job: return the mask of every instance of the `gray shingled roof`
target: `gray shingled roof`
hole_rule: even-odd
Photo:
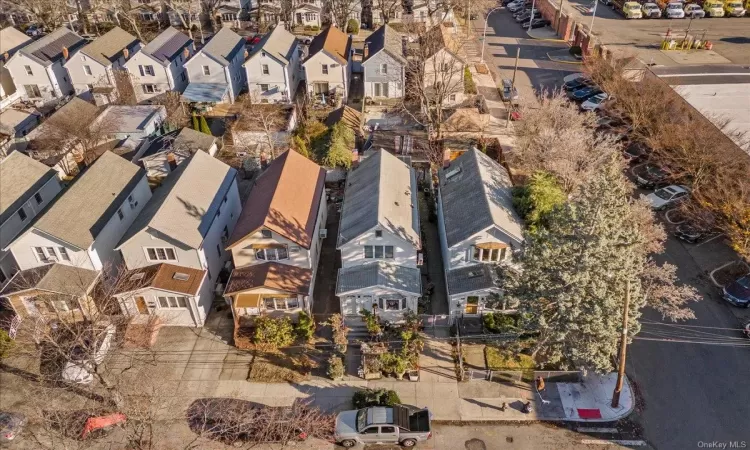
[[[173,27],[169,27],[161,33],[145,46],[141,51],[152,56],[166,66],[181,53],[183,49],[193,41],[188,36]]]
[[[368,49],[368,54],[363,62],[367,61],[372,57],[383,49],[394,58],[405,65],[407,62],[403,55],[403,45],[401,35],[386,24],[382,26],[365,39],[365,43]]]
[[[449,295],[455,295],[470,292],[484,290],[498,287],[490,265],[486,264],[476,264],[474,265],[460,267],[455,269],[449,270],[447,275],[448,291]]]
[[[81,49],[81,52],[103,65],[108,66],[114,61],[118,59],[124,49],[133,47],[138,42],[137,38],[118,27],[115,27],[109,31]]]
[[[89,292],[98,278],[100,272],[62,264],[50,264],[26,270],[17,272],[0,294],[4,296],[10,295],[33,289],[54,293],[76,296],[83,296]]]
[[[221,64],[227,66],[239,51],[243,51],[245,40],[240,36],[228,28],[222,28],[219,32],[215,34],[201,50],[201,52],[211,57]]]
[[[421,277],[419,269],[397,265],[381,261],[339,269],[336,292],[336,296],[359,290],[374,287],[397,290],[417,295],[421,295]]]
[[[63,58],[62,48],[66,47],[71,55],[87,42],[82,37],[65,27],[61,27],[22,48],[19,51],[36,60],[37,62],[46,66],[50,65]]]
[[[77,177],[71,185],[39,216],[33,227],[82,249],[87,249],[95,240],[107,222],[116,212],[136,185],[145,175],[144,170],[108,150],[93,163],[90,167]]]
[[[498,163],[476,149],[471,149],[451,162],[448,168],[439,170],[440,189],[447,245],[451,247],[477,233],[494,225],[514,239],[518,245],[523,241],[522,222],[512,204],[512,182],[506,169]]]
[[[411,168],[396,157],[385,151],[376,151],[373,155],[367,158],[348,174],[342,210],[338,240],[339,247],[356,238],[365,232],[377,226],[411,243],[416,247],[420,247],[420,237],[417,204],[417,186]]]
[[[199,248],[225,196],[218,194],[227,192],[236,175],[236,170],[204,152],[197,152],[188,160],[179,165],[176,170],[169,174],[163,184],[154,191],[153,195],[120,242],[120,247],[137,234],[147,228],[153,229],[176,241],[181,242],[195,249]]]
[[[277,59],[284,64],[288,64],[292,56],[298,45],[296,37],[290,33],[282,26],[276,26],[271,32],[266,34],[260,42],[253,48],[253,52],[248,59],[262,51]]]
[[[56,171],[22,153],[15,151],[0,162],[0,225],[4,222],[20,208],[35,193],[51,179],[56,176]],[[51,199],[43,199],[47,201]]]

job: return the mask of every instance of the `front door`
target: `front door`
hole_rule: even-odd
[[[148,314],[148,309],[144,297],[138,296],[140,297],[135,297],[135,300],[136,304],[139,314]]]
[[[468,296],[467,301],[465,309],[465,313],[468,314],[477,314],[478,310],[479,297],[477,296]]]
[[[298,24],[302,25],[303,23],[303,17],[302,13],[296,13],[297,23]]]
[[[374,96],[376,97],[380,97],[381,95],[381,84],[379,83],[374,83]]]

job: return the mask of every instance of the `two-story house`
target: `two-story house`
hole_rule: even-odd
[[[496,270],[497,265],[510,263],[513,252],[518,252],[523,244],[523,224],[512,204],[512,181],[506,169],[497,162],[476,149],[472,149],[450,162],[449,166],[439,171],[438,222],[451,314],[480,314],[485,311],[506,311],[513,308],[501,298],[502,290]]]
[[[56,263],[97,271],[104,269],[116,270],[121,261],[115,247],[151,196],[144,170],[111,152],[106,152],[73,181],[9,246],[19,268],[23,271],[47,264]]]
[[[26,45],[31,41],[30,37],[13,27],[7,27],[0,30],[0,109],[3,109],[22,97],[22,92],[15,85],[9,71],[5,68],[5,64],[16,51]]]
[[[123,70],[125,62],[141,48],[141,43],[137,38],[118,27],[114,27],[112,30],[97,38],[68,59],[65,65],[67,69],[76,94],[86,93],[89,98],[93,97],[97,104],[105,104],[110,102],[116,92],[118,80],[117,72]]]
[[[186,35],[175,28],[169,27],[161,33],[128,60],[124,65],[130,74],[137,101],[147,100],[168,91],[175,91],[182,92],[188,83],[187,73],[183,65],[194,53],[193,41]]]
[[[287,103],[292,101],[302,74],[301,65],[301,51],[298,40],[282,26],[276,26],[272,31],[266,34],[263,38],[253,49],[244,65],[247,74],[248,88],[251,95],[257,98],[257,102],[268,103],[282,102]]]
[[[62,188],[55,171],[20,152],[16,151],[0,161],[0,288],[4,285],[18,269],[12,254],[6,248],[34,219],[58,194]]]
[[[441,23],[454,22],[454,16],[452,8],[447,2],[442,2],[439,0],[409,0],[402,3],[389,12],[389,18],[388,23],[408,23],[413,26],[418,24],[422,26],[430,27]],[[372,21],[373,25],[385,24],[383,12],[376,7],[372,14]]]
[[[322,16],[324,16],[324,2],[320,0],[301,0],[292,4],[287,4],[280,0],[259,0],[254,3],[250,14],[260,22],[277,25],[287,16],[293,26],[311,26],[320,27],[322,23]],[[282,13],[282,9],[293,6],[294,10],[289,13]]]
[[[441,24],[432,28],[420,37],[419,50],[415,60],[411,62],[417,65],[417,70],[421,72],[424,88],[429,92],[433,92],[435,96],[443,97],[443,106],[450,106],[462,103],[465,99],[464,88],[464,68],[466,64],[461,56],[461,46],[454,37],[455,28],[449,28]]]
[[[311,311],[313,287],[315,282],[322,241],[326,234],[327,206],[324,186],[325,170],[293,150],[289,150],[273,160],[257,179],[243,208],[241,217],[226,247],[231,251],[235,267],[227,284],[224,295],[233,312],[236,335],[258,315],[289,316],[294,320],[300,311]]]
[[[78,50],[85,45],[86,41],[74,32],[65,27],[61,27],[18,50],[7,62],[5,66],[9,72],[16,87],[22,91],[22,96],[24,100],[48,103],[56,99],[74,93],[73,85],[65,66],[66,60],[75,55]]]
[[[405,75],[407,61],[404,56],[402,36],[387,25],[383,25],[366,38],[363,51],[364,93],[365,97],[380,98],[400,98],[404,95]]]
[[[393,155],[384,151],[377,151],[360,163],[357,168],[348,174],[337,240],[337,247],[341,255],[341,268],[338,273],[336,293],[340,300],[342,313],[350,324],[360,321],[359,315],[361,310],[375,312],[386,320],[399,321],[407,309],[416,313],[421,290],[421,278],[418,263],[421,246],[417,193],[417,182],[413,169]]]
[[[189,84],[183,93],[183,99],[188,102],[205,103],[233,103],[246,84],[246,74],[242,64],[245,58],[245,39],[228,28],[222,28],[211,38],[209,42],[190,59],[184,65],[188,73]]]
[[[309,46],[308,55],[302,64],[304,71],[308,93],[314,102],[325,101],[330,94],[338,98],[345,104],[348,97],[349,82],[351,78],[351,70],[352,44],[351,37],[334,26],[329,26],[314,38]]]
[[[138,283],[117,294],[124,314],[132,315],[157,315],[167,325],[202,326],[213,302],[213,291],[220,272],[231,257],[225,246],[240,216],[241,206],[237,184],[236,170],[204,152],[197,152],[175,169],[155,191],[141,213],[125,234],[117,247],[129,272],[124,275],[125,279],[135,276]],[[139,276],[144,270],[154,276]]]

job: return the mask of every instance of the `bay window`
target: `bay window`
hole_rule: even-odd
[[[472,247],[472,258],[474,261],[487,262],[496,262],[501,261],[506,259],[507,253],[507,247],[492,246],[496,248],[488,248],[489,246],[478,245]]]
[[[255,250],[255,255],[256,259],[270,261],[285,260],[289,258],[288,254],[288,250],[286,246],[267,246],[269,247],[257,248]]]
[[[394,246],[386,245],[364,245],[364,257],[367,259],[394,259]]]
[[[170,296],[168,297],[158,297],[159,305],[160,308],[187,308],[187,301],[186,297],[176,297]]]
[[[287,298],[275,297],[270,298],[264,298],[264,304],[266,309],[271,311],[276,310],[288,310],[297,309],[300,307],[298,298],[293,297]]]

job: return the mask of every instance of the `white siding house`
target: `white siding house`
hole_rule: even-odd
[[[193,41],[186,35],[174,28],[170,27],[165,30],[123,64],[130,74],[136,96],[139,101],[144,101],[169,91],[182,92],[188,83],[187,73],[183,65],[194,53]]]
[[[202,326],[212,302],[213,288],[217,282],[219,273],[230,259],[230,253],[225,251],[225,245],[240,216],[241,208],[235,170],[204,152],[196,152],[168,176],[160,187],[156,189],[153,196],[123,238],[117,248],[121,253],[127,269],[134,270],[162,263],[167,263],[177,268],[188,268],[200,271],[205,280],[196,280],[209,285],[210,298],[202,298],[197,291],[192,294],[201,306],[194,318],[194,325]],[[136,310],[135,300],[131,298],[124,309],[130,311]],[[180,320],[178,324],[186,324]]]
[[[459,56],[460,50],[460,45],[453,37],[454,27],[452,30],[442,25],[438,25],[419,38],[426,42],[419,47],[424,53],[416,56],[424,61],[422,68],[424,72],[424,87],[428,90],[437,88],[441,95],[445,95],[444,105],[449,106],[462,103],[465,99],[464,88],[464,73],[465,61]]]
[[[309,54],[302,64],[304,71],[308,93],[315,102],[319,102],[331,95],[345,103],[348,97],[349,84],[351,77],[351,37],[334,26],[329,26],[313,39],[309,47]]]
[[[5,249],[25,227],[32,223],[36,216],[58,195],[62,188],[54,170],[17,151],[0,161],[0,289],[17,270],[17,266],[13,254]]]
[[[206,45],[184,64],[188,74],[189,83],[183,94],[183,99],[188,102],[205,103],[234,103],[241,90],[246,86],[246,74],[242,64],[245,58],[244,44],[246,40],[228,28],[222,28]]]
[[[406,310],[417,311],[418,299],[421,295],[421,280],[418,262],[421,245],[417,195],[417,184],[414,170],[389,152],[379,150],[365,160],[348,175],[337,241],[337,247],[341,254],[341,268],[338,274],[336,294],[340,299],[342,313],[350,323],[359,321],[359,312],[363,309],[375,312],[386,320],[398,321]]]
[[[272,103],[281,102],[288,103],[292,101],[302,76],[301,63],[301,51],[297,38],[281,26],[276,26],[270,33],[266,34],[263,38],[255,47],[244,64],[247,75],[248,89],[252,96],[257,97],[257,101],[265,103]]]
[[[5,108],[17,100],[22,97],[22,92],[16,87],[9,71],[5,68],[5,64],[16,51],[30,43],[31,39],[30,37],[13,27],[7,27],[0,30],[0,110]]]
[[[84,46],[86,41],[75,33],[64,27],[62,27],[23,47],[15,53],[5,65],[17,89],[21,91],[23,99],[42,103],[48,103],[75,92],[69,75],[64,65],[69,58],[76,55],[80,48]]]
[[[25,270],[54,262],[100,272],[103,268],[116,269],[121,261],[114,248],[143,208],[151,195],[144,170],[111,152],[106,152],[61,193],[53,203],[38,217],[36,221],[14,240],[9,247],[20,269]]]
[[[495,269],[500,265],[511,265],[513,253],[520,251],[523,244],[523,224],[512,205],[512,182],[506,169],[498,163],[476,149],[472,149],[452,161],[448,167],[439,171],[438,222],[451,314],[479,314],[485,311],[505,311],[511,309],[513,305],[506,304],[500,297],[502,292]]]

